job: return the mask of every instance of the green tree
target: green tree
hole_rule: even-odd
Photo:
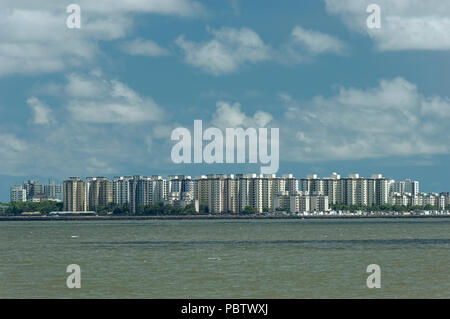
[[[253,214],[257,213],[257,209],[250,206],[246,206],[245,208],[244,206],[244,210],[240,213],[245,214]]]

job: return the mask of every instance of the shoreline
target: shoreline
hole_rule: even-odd
[[[246,216],[224,215],[192,215],[188,216],[0,216],[0,222],[3,221],[107,221],[140,220],[291,220],[314,219],[380,219],[384,218],[391,219],[415,219],[444,218],[450,218],[450,215],[408,215],[404,216],[386,215],[360,216],[328,216],[324,215],[312,216]]]

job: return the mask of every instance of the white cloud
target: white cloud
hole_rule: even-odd
[[[23,152],[27,147],[27,143],[24,141],[16,137],[15,135],[11,134],[0,134],[0,150],[3,152],[9,152],[7,151],[16,152]]]
[[[197,1],[189,0],[127,0],[121,1],[99,0],[94,1],[86,0],[82,0],[80,3],[81,7],[90,10],[103,13],[113,13],[115,14],[124,12],[143,13],[152,13],[166,15],[171,15],[183,17],[188,17],[205,15],[207,12],[203,5]]]
[[[440,118],[450,118],[450,99],[446,97],[447,98],[445,98],[438,96],[432,96],[434,97],[429,97],[422,103],[421,114],[424,116],[428,116]]]
[[[76,98],[93,98],[107,95],[109,90],[109,83],[100,76],[83,76],[79,74],[72,73],[67,76],[68,81],[64,89],[64,90],[68,96]]]
[[[81,17],[82,25],[81,29],[68,29],[66,25],[67,14],[66,9],[67,4],[57,0],[42,1],[26,0],[18,1],[4,0],[0,6],[0,69],[0,76],[11,74],[25,74],[59,72],[70,68],[91,67],[99,53],[98,41],[107,41],[123,38],[133,25],[132,15],[138,13],[171,15],[183,17],[190,17],[202,15],[206,12],[203,6],[196,1],[188,0],[135,0],[115,1],[97,0],[99,1],[81,0],[77,2],[81,8]]]
[[[268,60],[270,56],[270,49],[261,39],[258,34],[251,30],[246,28],[237,29],[224,27],[218,30],[208,29],[208,31],[213,37],[210,41],[198,43],[186,40],[184,36],[178,37],[175,42],[185,52],[185,61],[194,66],[199,67],[209,73],[216,75],[224,74],[233,72],[247,63],[254,63]]]
[[[94,76],[88,77],[77,74],[73,74],[68,77],[68,83],[65,88],[70,96],[67,107],[73,119],[80,122],[99,123],[133,123],[159,121],[163,118],[163,113],[161,109],[151,97],[142,97],[122,82],[115,80],[108,81],[100,77]]]
[[[313,55],[321,54],[330,52],[331,53],[335,53],[342,54],[346,49],[346,45],[340,40],[327,34],[320,32],[312,30],[308,30],[303,28],[297,25],[292,31],[292,43],[295,45],[299,45],[305,49],[309,53]]]
[[[154,56],[165,56],[170,54],[169,50],[160,46],[155,42],[150,40],[136,39],[135,40],[127,42],[122,45],[122,50],[126,53],[131,55]]]
[[[212,124],[219,128],[251,127],[258,128],[264,127],[271,122],[273,118],[271,114],[263,111],[258,111],[252,116],[248,116],[243,112],[241,110],[241,106],[239,103],[235,103],[231,104],[227,102],[221,101],[216,102],[216,110],[212,117]]]
[[[7,74],[18,73],[27,73],[50,72],[60,71],[70,65],[78,65],[83,61],[87,62],[91,61],[96,54],[98,49],[95,43],[87,41],[78,33],[69,31],[62,23],[61,17],[49,12],[41,10],[27,10],[16,9],[12,10],[4,10],[0,11],[0,28],[2,31],[0,34],[0,76]]]
[[[170,160],[170,145],[165,139],[170,136],[170,123],[159,121],[166,118],[163,110],[148,96],[141,95],[120,81],[107,79],[99,70],[95,69],[86,75],[78,73],[68,75],[65,82],[58,84],[61,94],[55,94],[53,89],[40,96],[38,86],[27,102],[33,113],[32,121],[40,126],[30,126],[23,132],[23,126],[12,123],[3,123],[3,130],[9,134],[0,133],[0,175],[38,175],[50,171],[52,176],[62,178],[71,175],[102,174],[133,174],[129,169],[144,168],[154,165],[165,168]],[[62,106],[51,111],[45,101],[45,96],[50,96],[53,104]],[[58,121],[54,120],[53,112],[58,115]],[[153,146],[147,143],[153,139]],[[41,87],[47,87],[45,83]]]
[[[368,0],[361,1],[349,0],[325,0],[328,13],[339,15],[347,26],[354,31],[369,35],[375,43],[378,49],[382,51],[397,50],[450,50],[450,45],[450,6],[447,1],[437,0],[421,1],[423,0],[380,0],[376,1]],[[369,15],[366,11],[367,6],[373,3],[378,4],[381,8],[381,29],[369,29],[366,24],[366,20]]]
[[[422,95],[414,84],[400,77],[392,79],[380,81],[379,86],[365,90],[354,88],[341,88],[338,94],[327,98],[320,96],[315,97],[311,101],[299,103],[292,99],[284,99],[286,110],[283,119],[275,123],[280,126],[280,133],[283,138],[285,158],[294,161],[334,160],[342,160],[383,157],[390,156],[449,153],[448,134],[450,127],[449,120],[439,116],[440,112],[445,112],[449,106],[447,98],[436,97],[430,98]],[[436,126],[441,129],[435,131]]]
[[[55,121],[53,116],[52,111],[46,104],[42,102],[37,98],[33,96],[34,97],[30,97],[27,101],[28,106],[29,105],[32,110],[33,114],[33,118],[32,122],[35,124],[42,125],[47,125],[52,123]]]
[[[242,67],[246,65],[260,63],[266,61],[273,61],[285,64],[294,64],[312,60],[314,56],[325,53],[334,53],[341,54],[345,52],[346,46],[343,42],[332,36],[316,31],[304,29],[297,25],[293,30],[289,40],[278,48],[274,48],[270,45],[265,43],[255,31],[247,28],[243,28],[239,29],[226,27],[216,30],[208,28],[208,32],[212,35],[212,39],[204,42],[194,42],[185,39],[185,36],[180,36],[174,41],[184,52],[185,62],[206,72],[215,75],[227,74],[238,71]]]

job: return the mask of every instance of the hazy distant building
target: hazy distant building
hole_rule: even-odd
[[[411,194],[414,196],[419,194],[419,183],[418,181],[414,181],[410,179],[406,179],[402,181],[394,182],[393,192],[402,194],[407,193]]]
[[[19,185],[10,188],[10,201],[13,202],[26,202],[27,200],[27,192],[25,188],[21,185]]]
[[[49,181],[49,183],[44,185],[43,189],[44,189],[45,198],[51,200],[55,200],[62,201],[63,199],[62,185],[58,184],[57,184],[53,181]]]
[[[48,184],[42,184],[36,180],[28,180],[21,185],[12,187],[11,190],[11,201],[19,201],[40,202],[48,200],[62,201],[62,186],[50,180]],[[25,195],[22,195],[23,191],[25,191]]]
[[[26,189],[27,197],[28,200],[32,201],[33,197],[37,197],[40,195],[45,194],[44,189],[44,185],[39,182],[40,181],[34,180],[29,180],[23,183],[23,187]]]

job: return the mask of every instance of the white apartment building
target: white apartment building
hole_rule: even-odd
[[[129,203],[130,199],[130,195],[129,182],[132,178],[131,176],[124,177],[120,177],[116,176],[118,177],[114,177],[112,185],[113,199],[114,204],[122,205],[126,203]]]
[[[18,185],[10,188],[10,201],[13,202],[26,202],[27,200],[27,191],[22,185]]]
[[[273,200],[273,206],[275,211],[278,208],[294,213],[316,211],[322,211],[320,212],[330,211],[328,200],[328,196],[324,195],[307,195],[301,194],[293,195],[289,195],[289,192],[285,191],[278,194]]]
[[[318,178],[316,174],[309,175],[300,182],[302,194],[319,195],[323,195],[328,196],[329,204],[360,205],[379,205],[388,203],[389,199],[389,189],[392,182],[379,174],[374,175],[370,178],[364,178],[359,176],[359,174],[350,174],[345,178],[341,178],[339,174],[333,172],[331,176],[327,178]]]
[[[416,195],[409,193],[399,193],[395,192],[390,195],[389,200],[390,204],[394,205],[409,206],[423,206],[430,205],[436,207],[437,209],[444,210],[446,206],[446,196],[442,194],[432,193],[426,194],[428,193],[420,193]]]

